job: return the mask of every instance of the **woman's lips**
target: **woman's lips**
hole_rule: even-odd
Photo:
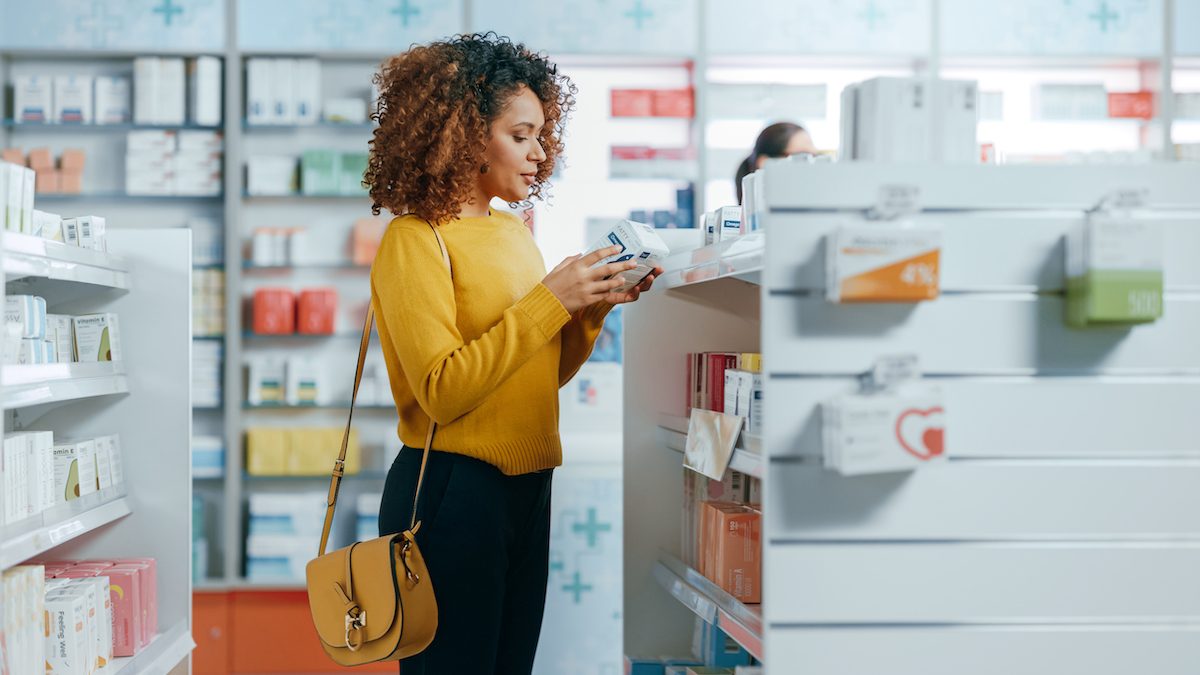
[[[522,176],[527,184],[527,185],[531,186],[536,180],[536,174],[522,174]]]

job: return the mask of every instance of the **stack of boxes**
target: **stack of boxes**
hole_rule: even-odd
[[[259,476],[300,475],[323,475],[329,473],[341,444],[344,428],[338,427],[302,427],[298,428],[252,427],[246,431],[246,469],[249,474]],[[357,431],[352,429],[349,441],[345,463],[345,474],[354,474],[360,470],[362,463],[362,452]]]
[[[3,341],[3,358],[6,365],[30,365],[54,363],[117,361],[122,360],[119,326],[116,314],[109,313],[75,316],[48,314],[45,299],[37,296],[15,295],[5,297],[5,317]]]
[[[651,224],[656,228],[667,229],[688,229],[697,227],[695,216],[695,200],[694,187],[690,185],[685,187],[676,189],[676,208],[672,210],[667,209],[645,210],[637,209],[629,211],[629,220]]]
[[[953,163],[978,163],[980,154],[976,139],[978,116],[978,85],[972,81],[935,80],[932,84],[924,78],[882,77],[847,86],[842,95],[841,160],[912,162],[929,161]]]
[[[221,391],[223,344],[218,341],[207,340],[193,342],[192,382],[191,386],[193,407],[202,408],[215,408],[221,405]]]
[[[82,191],[82,182],[86,156],[83,150],[75,149],[65,149],[57,163],[49,148],[34,148],[29,151],[28,157],[24,161],[35,174],[35,193],[64,193],[77,194]],[[16,163],[21,163],[23,159],[20,148],[11,148],[5,151],[6,160]]]
[[[705,245],[713,244],[740,236],[744,231],[743,225],[742,210],[741,206],[726,206],[702,215],[702,225],[705,235]]]
[[[339,97],[321,100],[321,73],[319,60],[310,59],[269,58],[248,59],[246,71],[247,96],[246,119],[250,125],[314,125],[323,117],[326,122],[363,124],[367,121],[368,97]]]
[[[126,192],[132,195],[166,195],[215,196],[220,194],[222,186],[223,138],[221,132],[196,130],[174,131],[140,130],[129,132],[127,139],[126,170]]]
[[[0,163],[0,217],[6,230],[28,234],[33,234],[34,226],[34,201],[36,182],[35,170],[24,167],[18,157],[14,157],[12,152],[5,151],[4,161]],[[19,159],[15,163],[12,159]]]
[[[324,196],[335,195],[367,195],[363,180],[368,164],[368,153],[341,152],[330,150],[305,150],[301,157],[301,189],[304,195]]]
[[[255,582],[294,582],[305,578],[305,565],[316,555],[326,506],[326,494],[321,492],[275,494],[253,493],[249,499],[249,522],[246,543],[246,573],[249,580]]]
[[[225,445],[222,437],[218,436],[199,435],[192,437],[192,462],[193,478],[217,478],[223,476],[225,472]]]
[[[253,333],[263,335],[283,335],[295,333],[316,335],[333,334],[335,330],[338,301],[336,290],[329,288],[304,289],[297,294],[289,289],[275,288],[260,288],[255,291],[252,302],[253,322]]]
[[[214,337],[223,335],[225,331],[225,271],[217,269],[195,269],[193,273],[193,336]]]
[[[711,352],[698,353],[689,353],[687,366],[688,388],[686,397],[688,414],[695,408],[746,416],[750,425],[761,428],[762,419],[749,420],[755,405],[761,406],[762,396],[761,373],[761,353]],[[732,400],[726,395],[726,383],[732,380],[726,376],[726,371],[738,371],[732,378],[738,388]],[[751,385],[747,391],[740,389],[744,379],[748,379]],[[738,410],[727,410],[727,401],[738,405]],[[746,411],[742,412],[743,403],[750,405]],[[748,378],[741,373],[749,374]]]
[[[21,521],[55,507],[110,488],[123,486],[123,462],[119,435],[110,435],[78,440],[56,440],[50,431],[33,431],[5,435],[3,443],[3,452],[0,456],[0,485],[3,489],[3,508],[0,512],[0,521],[5,524]]]

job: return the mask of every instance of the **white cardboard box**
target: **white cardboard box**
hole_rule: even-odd
[[[93,77],[80,75],[56,75],[53,81],[53,120],[59,123],[91,124],[93,120],[93,90]]]
[[[186,100],[186,71],[184,59],[180,58],[161,58],[159,65],[159,99],[157,107],[157,124],[172,125],[181,125],[185,123]]]
[[[47,123],[53,120],[53,104],[52,81],[50,77],[35,75],[23,75],[13,77],[14,111],[14,119],[19,123]]]
[[[293,108],[294,124],[309,125],[318,123],[320,108],[320,86],[321,82],[320,63],[315,59],[298,59],[293,62],[292,82],[293,86]]]
[[[120,124],[129,122],[131,118],[131,84],[129,79],[124,77],[116,77],[100,76],[95,79],[94,88],[95,110],[95,123],[100,124]]]
[[[135,124],[158,124],[159,114],[158,110],[160,94],[160,60],[156,57],[139,57],[134,60],[133,94],[134,98],[133,115]]]
[[[219,126],[222,118],[221,74],[222,66],[220,59],[212,56],[200,56],[190,63],[190,116],[193,124],[204,126]]]

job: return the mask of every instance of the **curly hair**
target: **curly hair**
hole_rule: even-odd
[[[530,195],[542,199],[549,187],[548,180],[563,149],[563,126],[575,102],[576,87],[544,56],[491,32],[466,35],[415,47],[385,61],[373,79],[380,93],[371,117],[377,122],[363,184],[369,188],[376,216],[384,208],[398,215],[410,213],[435,223],[453,218],[470,195],[488,142],[490,126],[523,84],[541,100],[546,123],[538,138],[547,158],[539,164]]]

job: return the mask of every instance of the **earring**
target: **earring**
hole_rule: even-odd
[[[489,169],[489,165],[486,163],[480,166],[480,174],[484,174],[488,173]]]

